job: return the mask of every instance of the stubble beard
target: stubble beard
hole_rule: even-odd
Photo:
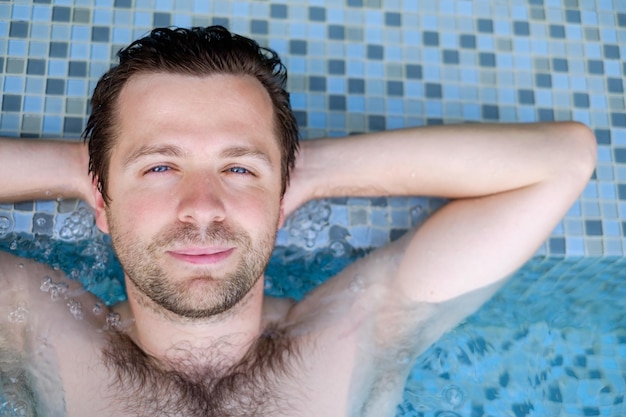
[[[248,233],[240,229],[236,230],[224,223],[215,223],[202,230],[191,224],[178,223],[159,233],[152,242],[146,243],[137,237],[119,230],[111,215],[107,213],[113,247],[128,278],[140,297],[146,298],[159,308],[182,318],[195,320],[211,318],[230,311],[248,294],[263,274],[273,250],[277,225],[272,230],[268,229],[255,245]],[[159,262],[165,257],[169,247],[204,246],[234,247],[240,259],[234,271],[218,276],[213,276],[206,272],[191,272],[189,276],[177,281],[172,280]],[[194,285],[190,288],[191,284],[198,280],[205,281],[209,285]]]

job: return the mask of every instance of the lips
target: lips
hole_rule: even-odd
[[[199,265],[212,264],[216,264],[226,259],[234,252],[235,248],[223,248],[221,247],[217,248],[213,247],[205,248],[186,248],[168,251],[168,254],[178,260],[189,263]]]

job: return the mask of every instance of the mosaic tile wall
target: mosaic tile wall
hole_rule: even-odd
[[[626,227],[626,112],[624,97],[624,77],[626,73],[626,1],[620,0],[342,0],[288,1],[126,0],[0,0],[0,69],[1,99],[0,135],[27,139],[37,137],[78,138],[88,114],[88,97],[99,76],[111,65],[115,52],[154,26],[222,24],[278,51],[289,68],[291,99],[305,138],[431,124],[461,122],[524,122],[574,119],[588,124],[595,131],[599,145],[599,166],[584,193],[539,252],[553,256],[623,256]],[[327,244],[332,238],[332,224],[343,224],[354,247],[379,246],[419,221],[441,201],[414,199],[363,199],[323,201],[297,215],[279,235],[279,244],[297,243],[308,247]],[[0,204],[0,239],[14,232],[46,234],[65,239],[80,239],[82,232],[73,226],[91,221],[74,201]]]

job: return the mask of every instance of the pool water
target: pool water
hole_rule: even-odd
[[[528,262],[493,299],[439,340],[416,361],[404,392],[404,401],[398,407],[397,416],[451,417],[458,416],[626,416],[626,312],[622,307],[626,298],[626,260],[619,258],[569,258],[561,259],[537,257]],[[109,304],[125,299],[121,268],[110,248],[108,237],[99,234],[87,240],[68,243],[41,236],[31,237],[12,235],[0,240],[0,249],[43,262],[63,270]],[[366,254],[368,250],[349,248],[339,249],[332,246],[308,252],[296,246],[277,246],[267,269],[266,292],[271,295],[301,298],[310,290],[338,272],[355,259]],[[5,398],[5,415],[8,409]]]

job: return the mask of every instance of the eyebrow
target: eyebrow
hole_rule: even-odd
[[[231,146],[222,151],[221,155],[219,155],[223,158],[228,158],[249,157],[257,159],[265,163],[269,166],[273,165],[272,164],[270,159],[267,154],[259,150],[250,147],[242,146]]]
[[[158,155],[165,156],[182,157],[185,153],[180,147],[171,145],[144,145],[135,151],[131,153],[125,158],[123,162],[123,166],[127,167],[139,159],[146,156]]]
[[[123,161],[123,166],[126,167],[143,157],[156,155],[159,156],[182,157],[185,153],[183,149],[174,145],[144,145],[135,151],[130,153]],[[249,157],[257,159],[270,166],[272,166],[272,162],[267,154],[259,150],[250,147],[242,146],[232,146],[223,150],[220,155],[221,158],[230,158]]]

